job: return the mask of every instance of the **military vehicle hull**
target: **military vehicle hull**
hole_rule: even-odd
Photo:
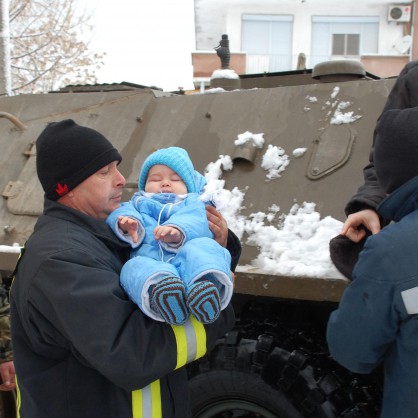
[[[289,214],[294,206],[312,201],[321,217],[344,221],[344,205],[362,182],[362,168],[367,164],[374,126],[395,80],[362,78],[357,80],[321,83],[311,79],[307,82],[294,80],[288,85],[199,94],[176,95],[149,89],[92,87],[91,92],[72,90],[40,95],[26,95],[0,98],[0,133],[2,174],[0,182],[3,197],[0,201],[0,269],[3,279],[11,274],[19,253],[9,250],[13,244],[24,245],[42,211],[43,194],[35,172],[36,153],[34,145],[37,137],[48,122],[72,118],[78,123],[98,130],[113,142],[124,158],[119,168],[128,181],[123,196],[127,200],[137,188],[137,181],[142,162],[149,153],[161,147],[179,146],[187,149],[198,171],[204,172],[209,163],[217,161],[220,156],[231,156],[233,169],[222,171],[223,189],[241,191],[244,196],[237,218],[248,220],[255,213],[267,213],[274,204],[281,208],[274,221],[265,220],[262,224],[280,228],[279,216]],[[303,275],[266,271],[254,262],[260,251],[260,247],[248,240],[250,232],[238,231],[244,248],[237,272],[235,294],[233,300],[237,316],[236,326],[205,359],[189,366],[193,398],[193,408],[195,417],[377,417],[380,399],[380,379],[374,375],[366,378],[352,375],[335,364],[329,357],[324,336],[327,319],[348,283],[336,270],[325,277],[315,273]],[[289,158],[287,167],[278,177],[269,179],[261,166],[265,152],[270,145],[281,148]],[[235,141],[244,132],[263,135],[264,143],[261,148],[238,146]],[[296,157],[291,153],[296,149],[304,149],[304,156]],[[339,121],[340,117],[351,111],[351,121]],[[231,229],[238,224],[231,218]]]

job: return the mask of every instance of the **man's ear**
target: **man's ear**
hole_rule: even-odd
[[[65,203],[70,201],[74,196],[74,192],[71,190],[63,196],[58,199],[57,198],[57,202],[62,203],[60,204],[65,204]]]

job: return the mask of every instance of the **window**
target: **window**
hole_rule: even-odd
[[[293,16],[287,15],[243,15],[242,20],[242,41],[241,50],[247,53],[247,65],[246,72],[250,74],[257,73],[290,70],[292,65],[292,44]]]
[[[334,57],[359,57],[363,54],[378,53],[378,47],[379,23],[379,17],[371,16],[312,16],[312,23],[311,58],[310,65],[312,67],[318,63],[332,59]]]
[[[332,55],[351,56],[356,56],[360,55],[360,34],[332,34]]]

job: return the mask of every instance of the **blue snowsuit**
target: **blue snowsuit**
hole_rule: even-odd
[[[135,193],[129,202],[124,203],[107,217],[107,222],[120,239],[130,243],[133,249],[131,258],[123,267],[121,273],[121,284],[131,299],[150,317],[159,321],[164,321],[161,315],[150,307],[149,289],[164,277],[175,276],[182,279],[186,288],[204,277],[214,283],[219,292],[222,310],[228,305],[233,293],[233,284],[231,274],[231,257],[229,252],[215,241],[208,225],[205,204],[199,197],[199,193],[190,193],[181,196],[169,193],[158,193],[154,194],[140,191]],[[158,225],[173,226],[181,231],[184,239],[178,244],[165,243],[155,240],[153,232]],[[129,235],[124,233],[118,226],[118,217],[122,215],[136,219],[140,225],[138,233],[138,242],[134,244]]]

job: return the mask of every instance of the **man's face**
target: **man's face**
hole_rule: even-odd
[[[117,166],[118,162],[114,161],[96,172],[81,183],[66,195],[59,200],[60,203],[71,207],[79,211],[95,218],[105,220],[111,212],[120,206],[123,186],[125,185],[126,181],[122,174],[118,171]]]

